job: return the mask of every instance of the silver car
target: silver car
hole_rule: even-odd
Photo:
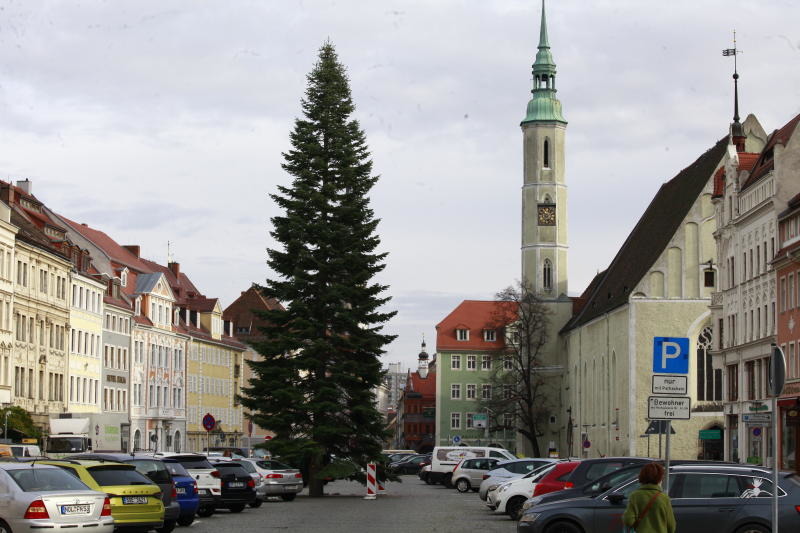
[[[498,461],[496,458],[473,458],[463,460],[452,473],[452,483],[459,492],[464,493],[470,490],[477,491],[486,473],[494,468]]]
[[[258,470],[254,462],[243,458],[239,458],[231,461],[242,466],[250,475],[253,479],[255,483],[256,495],[256,499],[249,504],[251,507],[255,508],[260,507],[267,497],[267,487],[264,481],[264,477]]]
[[[303,479],[300,471],[273,459],[242,459],[239,461],[247,461],[253,463],[256,467],[258,473],[262,475],[262,482],[265,487],[264,492],[265,496],[279,496],[285,501],[292,501],[303,488]]]
[[[81,481],[58,467],[38,464],[5,462],[0,464],[0,493],[4,496],[0,501],[0,533],[37,533],[43,530],[76,529],[91,528],[93,533],[113,533],[114,521],[111,515],[111,504],[106,494],[92,490]]]
[[[487,497],[489,491],[504,482],[512,479],[521,477],[544,466],[558,462],[558,459],[544,458],[524,458],[497,463],[494,469],[487,472],[485,474],[479,488],[479,495],[480,499],[486,501]]]

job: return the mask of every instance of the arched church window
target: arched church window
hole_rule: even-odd
[[[543,287],[544,291],[548,292],[552,292],[552,264],[549,259],[545,259],[543,266]]]
[[[712,358],[710,352],[712,345],[712,330],[711,326],[706,326],[698,336],[696,356],[697,396],[698,401],[722,401],[722,370],[713,368]]]
[[[549,139],[545,138],[543,145],[543,164],[544,168],[550,168],[550,154]]]

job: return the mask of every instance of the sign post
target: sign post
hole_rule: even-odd
[[[691,399],[687,396],[688,390],[689,352],[689,339],[677,337],[654,337],[653,344],[653,368],[652,393],[659,396],[649,396],[648,401],[648,418],[656,420],[664,420],[666,425],[665,431],[666,435],[664,492],[669,494],[670,470],[670,437],[672,432],[671,421],[676,419],[681,420],[689,420],[691,416]],[[674,374],[672,375],[655,375],[657,374]]]
[[[775,532],[779,531],[778,513],[779,505],[779,465],[780,463],[778,455],[778,426],[779,422],[778,411],[778,398],[783,391],[785,383],[786,373],[786,360],[782,349],[773,343],[770,364],[770,392],[772,396],[772,415],[773,421],[772,425],[773,439],[773,483],[772,506],[772,526],[771,530]]]

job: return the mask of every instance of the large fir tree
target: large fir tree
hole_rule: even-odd
[[[296,120],[290,137],[291,149],[284,154],[283,168],[293,179],[290,187],[278,186],[278,193],[270,195],[282,212],[272,218],[272,235],[280,246],[268,250],[268,263],[275,275],[263,288],[264,294],[282,301],[286,309],[265,312],[262,316],[272,324],[262,331],[266,339],[256,346],[264,360],[251,363],[255,376],[243,390],[242,403],[253,412],[253,422],[277,432],[268,445],[272,452],[307,467],[310,496],[323,495],[323,477],[347,474],[347,465],[360,465],[379,456],[386,433],[385,421],[375,407],[375,389],[384,377],[379,357],[393,336],[381,334],[383,324],[395,314],[381,310],[390,298],[382,296],[387,287],[374,282],[372,278],[384,268],[385,253],[378,253],[377,221],[367,197],[378,178],[374,176],[364,133],[352,116],[354,109],[348,78],[331,42],[321,46],[318,61],[307,78],[308,84],[302,103],[302,117]]]

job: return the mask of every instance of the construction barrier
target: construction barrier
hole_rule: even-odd
[[[368,500],[372,500],[376,499],[377,493],[377,484],[376,463],[367,463],[366,479],[367,493],[364,499]]]

